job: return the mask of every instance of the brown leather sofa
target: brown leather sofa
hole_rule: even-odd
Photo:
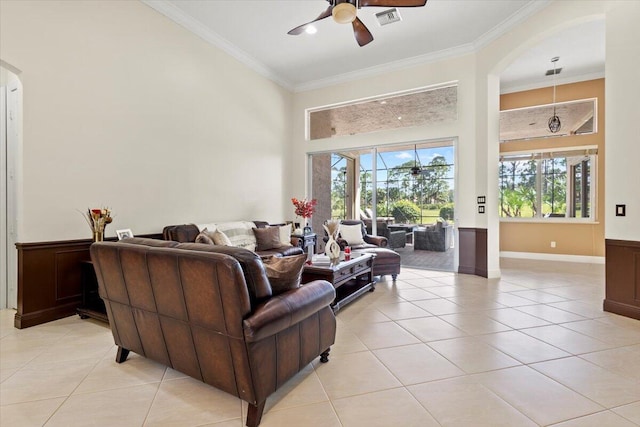
[[[168,240],[185,243],[190,242],[195,242],[196,238],[200,232],[198,228],[195,224],[183,224],[181,225],[172,225],[164,227],[163,232],[163,239]],[[303,252],[302,245],[303,243],[300,238],[292,237],[291,242],[291,246],[285,246],[278,248],[274,248],[264,251],[255,251],[259,256],[263,258],[271,256],[289,256],[302,254]],[[263,221],[253,221],[257,228],[263,228],[270,224]]]
[[[131,351],[163,364],[249,402],[246,426],[256,427],[260,422],[267,397],[319,355],[322,362],[328,361],[329,348],[335,341],[336,321],[330,305],[335,297],[335,290],[329,282],[318,280],[274,296],[260,258],[253,252],[240,248],[137,238],[132,238],[117,242],[94,242],[90,250],[98,281],[100,295],[104,301],[115,343],[118,347],[116,362],[123,363]]]

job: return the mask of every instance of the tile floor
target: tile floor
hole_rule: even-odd
[[[396,284],[386,281],[338,313],[338,335],[328,364],[312,363],[269,399],[261,426],[421,426],[564,426],[640,426],[640,322],[603,312],[604,266],[502,259],[502,279],[494,280],[445,272],[404,268]],[[233,397],[133,354],[122,366],[115,363],[115,349],[108,327],[98,322],[71,317],[20,331],[12,327],[14,311],[0,311],[0,426],[191,426],[242,427],[247,405]]]

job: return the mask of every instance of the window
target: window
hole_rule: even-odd
[[[374,99],[356,101],[344,104],[307,110],[308,120],[308,139],[313,140],[359,134],[385,130],[427,125],[457,120],[457,85],[450,85],[436,88],[420,89],[401,94],[381,96]]]
[[[435,222],[440,217],[452,221],[454,217],[454,149],[452,143],[439,142],[438,145],[422,144],[411,146],[393,146],[376,150],[377,154],[376,171],[376,214],[378,218],[384,218],[395,223],[408,223],[429,224]],[[372,161],[370,152],[360,155],[360,205],[363,210],[373,210],[372,203],[373,184],[372,179]]]
[[[585,148],[554,151],[506,154],[501,157],[499,167],[500,202],[499,210],[501,218],[578,218],[595,220],[594,214],[595,186],[596,178],[594,173],[598,150],[590,146]]]

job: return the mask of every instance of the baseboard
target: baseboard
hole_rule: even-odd
[[[610,300],[611,299],[605,299],[603,303],[603,310],[609,312],[636,319],[640,320],[640,307],[635,306]]]
[[[509,258],[539,260],[550,261],[571,262],[578,263],[601,264],[605,264],[605,257],[572,255],[564,254],[532,253],[530,252],[520,252],[500,251],[500,257]]]
[[[56,320],[76,314],[76,309],[79,303],[75,302],[61,306],[21,315],[22,314],[16,313],[14,317],[14,327],[18,329],[22,329],[48,322]]]

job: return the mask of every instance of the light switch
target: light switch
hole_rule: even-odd
[[[626,205],[622,204],[618,205],[616,205],[616,216],[626,216]]]

